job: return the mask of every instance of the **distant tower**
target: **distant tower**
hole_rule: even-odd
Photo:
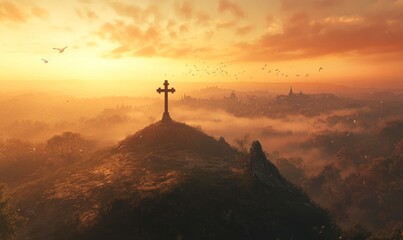
[[[233,100],[237,100],[237,99],[236,95],[234,91],[233,90],[230,96],[230,99]]]
[[[290,87],[289,96],[293,95],[293,91],[292,86]]]

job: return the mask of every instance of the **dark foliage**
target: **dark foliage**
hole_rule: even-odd
[[[0,185],[0,239],[3,240],[9,239],[14,236],[15,233],[18,228],[23,224],[24,220],[24,219],[18,214],[16,209],[10,205],[8,196],[6,194],[6,189],[4,185]]]
[[[307,197],[301,194],[285,189],[268,188],[258,182],[251,176],[236,176],[228,172],[220,176],[215,173],[204,171],[194,171],[181,180],[180,184],[170,192],[145,198],[130,198],[115,200],[104,207],[98,223],[92,228],[83,233],[78,239],[218,239],[328,239],[337,239],[339,233],[323,211],[313,205]]]
[[[337,156],[336,161],[327,166],[318,174],[300,182],[304,187],[311,197],[328,209],[332,216],[346,226],[355,222],[359,222],[364,226],[375,231],[390,229],[397,224],[403,223],[403,210],[401,202],[403,201],[403,179],[402,130],[402,121],[393,121],[385,124],[383,129],[358,138],[356,134],[332,132],[323,132],[308,141],[305,146],[311,146],[323,147],[328,154]],[[345,169],[349,169],[349,174],[344,173]]]
[[[48,140],[46,145],[46,149],[49,154],[55,158],[59,160],[66,161],[73,161],[81,159],[87,153],[94,148],[95,142],[83,138],[80,134],[71,132],[65,132],[60,135],[56,135]]]

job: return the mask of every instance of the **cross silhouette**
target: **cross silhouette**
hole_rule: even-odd
[[[165,95],[165,106],[163,115],[162,120],[163,122],[167,122],[172,121],[172,120],[169,114],[168,109],[168,94],[169,92],[174,93],[175,91],[175,89],[174,88],[168,89],[168,84],[169,86],[168,80],[165,80],[164,84],[164,89],[158,88],[157,91],[159,94],[163,92]]]

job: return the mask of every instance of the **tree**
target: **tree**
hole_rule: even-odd
[[[345,239],[350,240],[368,240],[372,235],[372,233],[362,226],[358,224],[357,224],[354,226],[345,233],[346,237]]]
[[[40,152],[37,146],[27,141],[22,140],[14,138],[10,138],[8,139],[0,139],[0,181],[5,183],[10,184],[17,182],[21,180],[38,169],[41,165],[40,159]]]
[[[46,148],[52,156],[66,161],[71,161],[81,159],[83,155],[90,151],[96,144],[92,141],[82,138],[80,134],[71,132],[65,132],[61,135],[57,135],[48,140],[47,143]]]
[[[0,185],[0,239],[3,240],[11,238],[15,233],[17,229],[24,221],[24,220],[11,205],[10,205],[8,196],[6,194],[6,189],[4,185]]]

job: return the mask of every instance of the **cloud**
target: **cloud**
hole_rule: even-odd
[[[238,21],[228,20],[216,20],[215,24],[217,28],[232,28],[236,26],[237,22]]]
[[[188,54],[184,57],[206,56],[210,58],[215,55],[206,55],[212,52],[212,46],[205,46],[207,40],[216,41],[215,47],[220,50],[221,56],[225,56],[242,61],[277,61],[315,58],[325,56],[341,56],[352,59],[358,57],[366,56],[365,59],[372,59],[376,56],[388,56],[388,58],[399,58],[403,49],[403,18],[401,14],[403,7],[395,2],[388,4],[384,3],[370,4],[359,11],[348,10],[365,5],[369,1],[361,0],[356,3],[351,3],[345,0],[307,0],[306,4],[298,3],[293,4],[288,0],[281,0],[282,13],[263,18],[261,22],[265,25],[262,29],[258,24],[251,24],[245,18],[245,13],[240,6],[229,0],[219,0],[218,5],[218,13],[206,13],[197,8],[195,3],[187,0],[174,3],[167,9],[171,11],[162,13],[162,9],[157,5],[143,6],[121,2],[111,2],[110,5],[119,17],[114,21],[110,21],[102,25],[98,32],[98,36],[117,45],[111,52],[110,56],[116,57],[129,56],[146,56],[177,57],[179,53]],[[237,42],[229,43],[217,38],[224,31],[238,37]],[[196,49],[211,49],[204,54],[191,52]],[[253,31],[258,27],[260,31]],[[247,36],[247,41],[242,40]]]
[[[106,22],[96,31],[96,35],[103,40],[114,43],[117,46],[103,56],[107,57],[118,58],[127,56],[138,57],[164,57],[175,58],[179,57],[184,58],[204,58],[213,56],[218,57],[221,53],[212,47],[200,42],[205,41],[214,36],[213,30],[220,24],[215,25],[210,15],[195,8],[190,2],[187,1],[174,4],[172,10],[176,17],[166,18],[162,18],[167,14],[161,15],[159,6],[139,6],[132,4],[117,2],[110,3],[111,8],[116,12],[118,16],[115,20]],[[235,21],[222,23],[222,28],[235,26]],[[197,28],[197,31],[190,30]]]
[[[282,9],[287,11],[301,9],[318,9],[322,10],[328,8],[333,8],[337,6],[341,6],[347,0],[306,0],[302,2],[290,0],[281,0],[281,7]]]
[[[252,31],[254,27],[250,25],[246,25],[248,26],[244,26],[236,28],[235,33],[237,35],[243,36],[248,34]]]
[[[90,0],[77,0],[80,2],[86,4],[92,3],[92,1]]]
[[[129,46],[128,47],[137,45],[137,43],[146,43],[148,42],[154,45],[157,44],[160,38],[160,30],[155,26],[150,26],[144,30],[138,26],[134,24],[127,24],[122,21],[116,21],[113,23],[106,23],[100,28],[99,35],[103,38],[105,38],[113,42],[118,43],[121,45]]]
[[[21,7],[21,6],[18,5],[8,1],[1,1],[0,4],[0,21],[5,20],[7,20],[17,22],[25,22],[29,17]]]
[[[233,56],[233,47],[226,42],[218,38],[226,31],[228,35],[236,35],[238,39],[242,39],[254,30],[255,26],[245,21],[242,26],[240,22],[245,15],[242,9],[237,5],[229,1],[222,1],[219,5],[219,12],[208,12],[196,3],[188,0],[178,0],[163,8],[158,5],[143,5],[125,2],[108,2],[110,8],[115,12],[116,16],[111,20],[106,20],[95,33],[100,38],[117,46],[102,56],[107,57],[117,58],[124,57],[155,57],[205,59],[217,59],[223,57],[229,57]]]
[[[199,25],[205,25],[209,24],[210,20],[211,22],[211,16],[209,14],[199,11],[201,12],[198,12],[196,16],[196,20]]]
[[[312,58],[321,56],[346,54],[355,55],[376,55],[388,53],[403,53],[403,16],[398,9],[369,14],[353,15],[344,15],[320,17],[313,16],[307,12],[294,12],[282,21],[282,31],[273,34],[269,32],[264,34],[253,43],[237,43],[244,51],[243,60],[282,60]]]
[[[220,13],[229,12],[238,18],[242,18],[245,17],[245,13],[244,12],[240,6],[228,0],[220,0],[219,3],[218,10]]]
[[[179,16],[186,18],[184,19],[188,19],[192,18],[193,14],[193,7],[189,1],[185,1],[181,4],[177,3],[175,5],[175,10],[178,15],[179,13]]]
[[[106,55],[107,57],[118,58],[123,56],[144,57],[151,57],[155,56],[176,58],[177,57],[186,57],[191,55],[195,57],[211,53],[212,50],[206,47],[194,47],[193,45],[185,43],[178,45],[170,41],[170,37],[166,35],[175,34],[175,32],[165,31],[159,24],[149,25],[145,28],[143,28],[133,23],[128,24],[121,21],[115,21],[113,22],[105,23],[98,32],[98,36],[117,44],[118,46]],[[177,31],[185,33],[189,30],[186,25],[180,24]]]
[[[0,1],[0,21],[9,21],[22,23],[25,22],[32,17],[36,17],[38,18],[45,19],[47,18],[49,14],[46,9],[37,6],[32,4],[22,5],[18,4],[8,1]]]
[[[98,45],[97,42],[93,41],[88,41],[86,44],[86,46],[91,47],[96,47]]]
[[[194,5],[189,1],[185,1],[181,3],[177,2],[176,2],[174,6],[174,10],[175,14],[188,22],[192,20],[195,24],[200,25],[206,26],[211,20],[211,16],[208,14],[200,10],[196,9]]]
[[[37,17],[43,19],[47,19],[48,15],[49,17],[49,13],[46,9],[35,6],[34,5],[31,9],[32,14]]]
[[[154,22],[158,22],[160,18],[160,12],[158,6],[152,5],[149,6],[145,8],[142,8],[133,4],[129,4],[121,2],[114,2],[110,4],[114,10],[118,15],[128,17],[136,21],[150,22],[150,21]]]
[[[82,10],[76,9],[76,14],[81,18],[85,19],[94,20],[98,19],[98,16],[94,11],[90,10]]]

